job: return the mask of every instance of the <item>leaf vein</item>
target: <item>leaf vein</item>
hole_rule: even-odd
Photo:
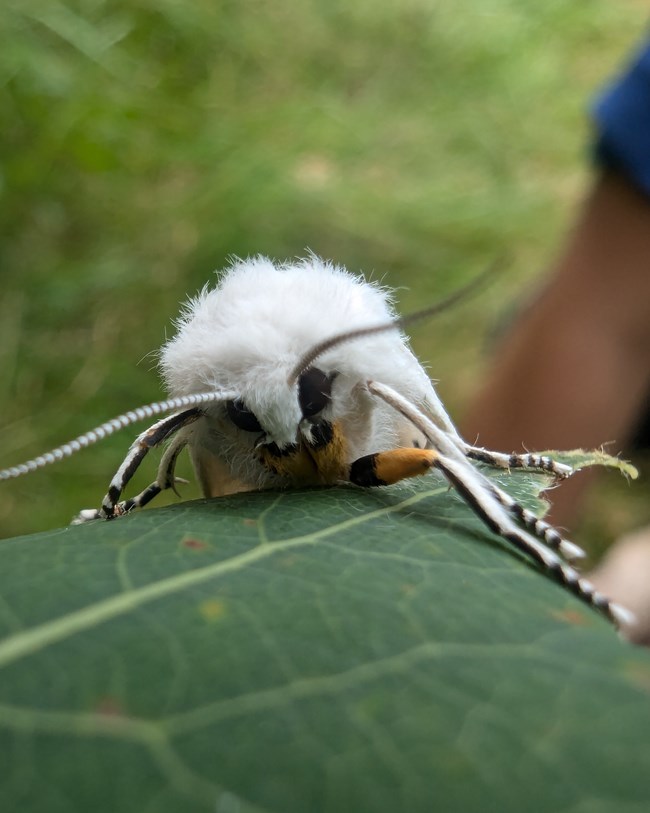
[[[0,642],[0,668],[42,650],[48,646],[135,610],[141,606],[181,592],[187,589],[241,569],[255,562],[289,549],[314,544],[318,541],[380,516],[386,516],[400,511],[405,507],[421,501],[439,493],[440,488],[414,494],[398,503],[368,512],[308,534],[260,545],[228,560],[215,563],[202,568],[183,573],[118,594],[29,629],[12,635]]]

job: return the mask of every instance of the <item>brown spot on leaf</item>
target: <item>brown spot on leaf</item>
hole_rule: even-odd
[[[584,613],[579,610],[573,609],[568,609],[564,610],[554,611],[551,614],[553,618],[574,626],[588,626],[591,619]]]
[[[248,527],[253,527],[257,526],[257,520],[249,518],[245,518],[244,520],[243,518],[243,524]]]
[[[208,547],[207,543],[201,541],[196,539],[186,539],[182,541],[182,545],[190,549],[199,550],[205,549]]]

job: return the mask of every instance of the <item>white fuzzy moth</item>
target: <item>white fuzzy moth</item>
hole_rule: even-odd
[[[629,612],[597,592],[567,561],[582,556],[582,550],[518,503],[476,467],[474,460],[496,467],[541,470],[562,479],[573,472],[569,466],[536,454],[501,454],[470,445],[460,437],[424,371],[399,329],[389,291],[312,256],[296,263],[276,264],[263,257],[235,262],[212,290],[207,287],[186,305],[177,323],[177,334],[161,348],[160,365],[170,399],[133,410],[28,463],[0,471],[0,480],[15,477],[67,456],[136,421],[172,411],[137,437],[111,482],[100,509],[82,510],[74,522],[114,518],[151,501],[162,490],[176,487],[175,466],[179,453],[187,447],[204,494],[209,498],[249,489],[351,483],[366,487],[386,485],[436,469],[447,479],[487,526],[533,558],[567,588],[619,625],[631,622]],[[148,451],[168,440],[155,481],[134,498],[122,499],[123,491]]]

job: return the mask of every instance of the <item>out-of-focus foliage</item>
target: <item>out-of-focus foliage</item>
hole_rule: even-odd
[[[515,280],[532,277],[548,260],[585,177],[586,111],[591,94],[620,62],[647,13],[638,2],[582,4],[459,0],[253,2],[148,0],[134,4],[112,0],[6,0],[0,14],[0,466],[17,462],[66,440],[99,421],[160,395],[152,352],[162,343],[180,299],[196,291],[231,254],[264,253],[281,258],[312,250],[409,290],[400,294],[405,310],[434,299],[505,251],[512,259],[508,270],[482,300],[492,318]],[[96,504],[129,439],[123,436],[46,472],[1,486],[0,534],[7,535],[60,525],[80,507]],[[474,319],[465,310],[418,331],[417,347],[453,405],[472,383],[480,337],[479,304]]]

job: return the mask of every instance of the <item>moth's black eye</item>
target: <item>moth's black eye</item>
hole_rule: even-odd
[[[226,405],[227,413],[231,421],[239,428],[245,431],[252,432],[261,432],[263,430],[257,418],[246,406],[243,401],[239,400],[227,400]]]
[[[301,375],[298,382],[299,388],[299,402],[303,417],[310,418],[322,411],[330,403],[333,376],[329,376],[318,368],[310,368]]]

